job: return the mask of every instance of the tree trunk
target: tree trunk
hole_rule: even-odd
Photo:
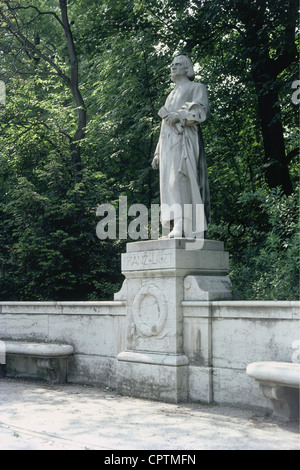
[[[36,58],[41,58],[53,68],[58,75],[69,87],[76,105],[78,114],[78,122],[77,129],[74,136],[70,138],[70,145],[72,165],[75,182],[80,180],[82,167],[81,160],[81,144],[86,134],[87,114],[85,104],[79,88],[79,69],[77,55],[68,15],[68,4],[67,0],[59,0],[61,15],[61,20],[54,11],[41,12],[35,5],[20,5],[12,7],[9,1],[5,0],[7,11],[0,9],[0,16],[11,32],[36,55]],[[17,10],[27,10],[34,9],[40,15],[50,15],[56,19],[64,30],[67,44],[70,63],[70,77],[66,75],[58,65],[38,48],[40,40],[36,35],[33,42],[27,38],[15,20],[12,21],[7,12],[14,15]]]
[[[295,60],[295,48],[294,43],[290,41],[294,38],[293,19],[286,29],[283,41],[283,45],[282,54],[275,60],[270,58],[269,39],[265,23],[266,3],[262,1],[257,2],[257,6],[250,1],[246,2],[237,2],[236,6],[239,18],[245,26],[245,34],[244,41],[251,60],[252,70],[252,74],[258,98],[258,107],[265,153],[264,161],[266,181],[271,188],[281,187],[287,195],[291,194],[293,190],[288,167],[289,160],[286,156],[280,104],[279,105],[278,87],[276,81],[279,74]]]
[[[288,162],[286,156],[282,122],[281,119],[281,113],[278,94],[276,90],[262,90],[260,84],[256,84],[256,87],[258,95],[258,103],[265,154],[264,160],[265,172],[265,177],[269,187],[273,188],[281,186],[285,194],[291,194],[293,189],[289,173]]]
[[[79,88],[79,82],[78,61],[73,37],[68,16],[67,0],[59,0],[61,12],[62,21],[64,28],[68,49],[70,64],[71,68],[69,84],[74,100],[77,106],[78,118],[78,124],[76,132],[71,142],[71,154],[73,170],[75,181],[79,181],[82,168],[81,159],[81,144],[85,136],[87,121],[87,114],[85,104]]]

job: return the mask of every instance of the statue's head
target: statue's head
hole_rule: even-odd
[[[180,55],[175,57],[171,66],[171,76],[172,80],[176,82],[179,79],[183,77],[188,77],[190,81],[194,81],[195,77],[195,74],[192,62],[189,58],[183,55]]]

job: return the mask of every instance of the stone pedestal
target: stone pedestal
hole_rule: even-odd
[[[127,244],[127,253],[122,255],[122,272],[126,278],[122,289],[114,298],[127,301],[127,348],[117,356],[117,390],[127,395],[171,402],[187,401],[189,359],[184,355],[182,300],[214,300],[231,298],[230,282],[227,277],[229,262],[222,242],[207,240],[190,241],[185,239],[160,239],[153,241],[141,241]]]

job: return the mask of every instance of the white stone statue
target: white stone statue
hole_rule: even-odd
[[[174,59],[171,68],[171,79],[177,84],[168,97],[165,104],[158,113],[162,120],[160,135],[152,165],[153,169],[160,169],[161,220],[163,227],[170,227],[170,222],[173,221],[173,230],[168,234],[168,238],[183,237],[183,233],[186,238],[195,237],[204,238],[204,234],[199,234],[196,225],[196,210],[201,206],[202,210],[201,232],[205,232],[210,219],[210,201],[206,162],[202,135],[200,129],[200,124],[206,120],[209,114],[209,106],[207,90],[204,84],[194,82],[195,75],[192,63],[186,56],[180,55]],[[180,207],[179,211],[170,211],[171,206]]]

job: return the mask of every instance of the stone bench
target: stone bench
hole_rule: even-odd
[[[274,362],[256,362],[248,365],[247,369],[247,374],[259,382],[262,395],[266,398],[271,399],[274,411],[273,416],[277,417],[285,421],[290,421],[299,420],[299,398],[300,376],[300,364],[296,363]]]
[[[74,350],[72,346],[63,344],[31,343],[12,341],[5,341],[1,343],[5,351],[5,375],[2,368],[2,375],[9,377],[32,378],[44,379],[51,383],[65,383],[67,380],[67,364],[69,356],[73,354]]]

